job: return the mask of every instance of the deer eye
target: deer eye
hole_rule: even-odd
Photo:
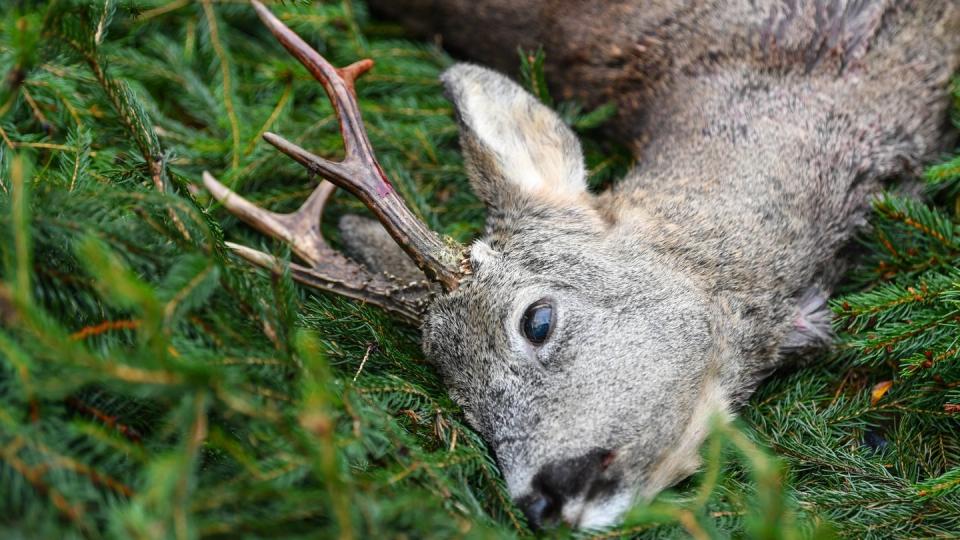
[[[535,345],[539,345],[545,342],[549,336],[551,332],[554,319],[553,314],[553,308],[550,302],[544,299],[540,299],[529,306],[526,310],[521,321],[521,329],[526,339],[531,343]]]

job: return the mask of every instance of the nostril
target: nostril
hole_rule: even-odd
[[[616,458],[616,452],[611,450],[601,455],[600,466],[600,470],[606,470],[613,462]]]
[[[540,529],[554,521],[559,514],[562,507],[562,501],[552,496],[538,492],[534,492],[519,500],[518,504],[525,515],[531,527],[536,530]]]

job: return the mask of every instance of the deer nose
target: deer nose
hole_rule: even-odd
[[[562,510],[562,501],[553,498],[543,493],[534,492],[519,500],[518,504],[526,517],[531,528],[535,530],[540,530],[545,526],[554,523]]]
[[[597,482],[601,475],[613,459],[615,453],[601,448],[597,448],[577,457],[551,462],[544,466],[535,474],[531,483],[531,492],[519,499],[518,504],[526,516],[529,523],[534,529],[540,529],[557,523],[562,516],[563,507],[568,501],[581,495],[586,499],[603,494],[596,487],[612,487],[616,484],[607,480]]]

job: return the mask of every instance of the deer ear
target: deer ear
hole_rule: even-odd
[[[567,200],[586,193],[586,177],[582,151],[577,137],[558,115],[508,78],[491,70],[470,64],[456,64],[440,75],[448,97],[455,106],[461,130],[461,146],[464,153],[467,171],[475,192],[489,205],[498,206],[517,192],[540,198]]]

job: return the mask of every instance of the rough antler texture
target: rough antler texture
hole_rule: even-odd
[[[345,148],[345,157],[340,163],[324,159],[275,134],[265,133],[264,139],[314,173],[330,180],[321,182],[302,207],[292,214],[279,214],[261,209],[230,190],[208,173],[204,173],[204,183],[213,196],[238,218],[270,236],[286,242],[296,254],[311,266],[290,265],[293,275],[301,283],[378,305],[410,321],[417,321],[431,292],[428,282],[400,283],[391,276],[373,273],[334,250],[324,241],[320,229],[320,219],[325,203],[338,185],[361,200],[373,213],[391,236],[427,277],[437,282],[447,291],[456,289],[462,275],[462,247],[446,241],[423,224],[409,209],[393,188],[377,160],[363,126],[354,88],[356,79],[373,66],[373,60],[365,59],[342,68],[335,68],[256,0],[252,4],[265,24],[290,53],[294,55],[323,86],[329,97],[339,121]],[[273,256],[242,246],[229,244],[232,249],[247,260],[261,266],[276,268],[279,264]]]
[[[324,241],[320,228],[320,220],[325,203],[336,188],[329,182],[321,182],[300,209],[290,214],[279,214],[261,209],[230,190],[208,173],[204,173],[204,183],[213,196],[238,218],[267,235],[286,242],[296,255],[310,266],[290,265],[292,276],[306,285],[377,305],[410,322],[417,322],[430,294],[430,286],[425,280],[402,284],[388,275],[369,272],[362,266],[333,249]],[[259,266],[271,269],[281,269],[280,263],[275,257],[242,245],[228,243],[227,245],[243,258]]]

